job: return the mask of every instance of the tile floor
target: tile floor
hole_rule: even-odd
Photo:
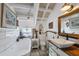
[[[39,49],[32,49],[31,54],[31,56],[48,56],[48,50],[47,49],[43,50]]]

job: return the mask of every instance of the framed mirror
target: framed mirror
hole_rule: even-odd
[[[59,35],[63,36],[67,36],[68,34],[68,37],[79,39],[79,7],[77,8],[76,8],[73,10],[58,17],[58,31]]]

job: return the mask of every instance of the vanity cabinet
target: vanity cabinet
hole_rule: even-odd
[[[53,44],[49,42],[48,43],[49,56],[69,56],[59,48],[57,47]]]
[[[55,51],[50,48],[49,49],[49,56],[57,56],[57,53],[56,55]]]

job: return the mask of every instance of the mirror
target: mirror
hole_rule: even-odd
[[[74,17],[75,16],[74,14],[72,18],[72,16],[70,17],[62,18],[61,21],[61,32],[66,33],[79,34],[79,19],[79,14],[77,14],[78,16]]]
[[[58,17],[58,29],[59,35],[65,36],[69,35],[67,36],[79,39],[79,8],[76,9],[68,13],[61,15],[63,16]]]

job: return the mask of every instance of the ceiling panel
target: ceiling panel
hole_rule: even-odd
[[[38,19],[41,19],[42,21],[46,20],[49,16],[51,12],[52,11],[55,4],[56,3],[40,3],[39,6],[39,10],[41,11],[38,11]]]
[[[44,12],[42,11],[38,11],[38,17],[43,17]]]
[[[47,3],[40,3],[39,6],[39,8],[46,9]]]
[[[48,9],[52,10],[55,4],[56,3],[50,3],[48,7]]]
[[[48,18],[48,17],[50,14],[50,12],[45,12],[45,13],[44,17],[47,18]]]
[[[42,21],[46,21],[48,19],[42,19]]]
[[[37,19],[37,21],[41,21],[41,19]]]
[[[27,14],[33,15],[34,11],[34,3],[7,3],[12,7],[13,7],[16,12],[17,17],[19,15],[23,15],[30,16]]]
[[[34,7],[34,3],[8,3],[9,5],[15,7],[15,8],[18,7],[23,7],[27,8],[32,7],[30,8]]]

